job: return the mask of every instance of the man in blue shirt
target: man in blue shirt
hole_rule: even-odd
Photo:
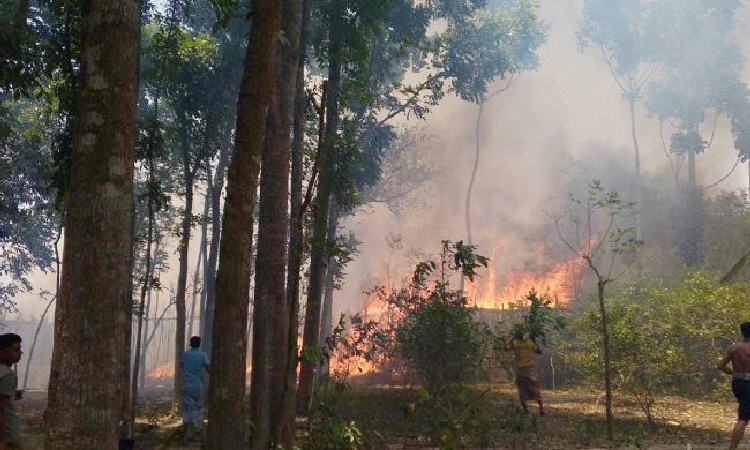
[[[194,336],[190,338],[190,349],[184,352],[181,360],[182,378],[181,388],[183,420],[186,438],[192,428],[199,428],[202,422],[202,412],[205,396],[205,391],[203,379],[204,371],[208,372],[209,366],[209,362],[207,354],[200,350],[201,340],[200,336]]]

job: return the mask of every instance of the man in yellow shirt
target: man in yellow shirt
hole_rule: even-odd
[[[534,400],[538,401],[540,417],[545,414],[542,399],[540,393],[539,383],[535,380],[535,355],[543,353],[535,341],[526,337],[522,329],[515,329],[513,339],[510,344],[510,348],[514,354],[514,360],[516,379],[516,383],[522,407],[524,412],[528,413],[527,400]]]

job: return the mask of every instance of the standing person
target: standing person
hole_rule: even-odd
[[[0,450],[20,450],[20,420],[14,405],[14,400],[21,400],[22,392],[17,390],[18,378],[12,367],[21,357],[21,337],[13,333],[0,334]]]
[[[731,437],[730,450],[735,450],[743,436],[750,417],[750,322],[745,322],[740,325],[740,329],[743,340],[731,346],[717,367],[721,371],[732,376],[732,391],[738,402],[738,420],[733,430]],[[727,366],[731,362],[732,368]]]
[[[207,354],[200,350],[201,340],[200,336],[194,336],[190,338],[190,350],[185,351],[181,359],[182,379],[181,389],[182,401],[183,423],[185,438],[188,438],[192,429],[199,430],[202,422],[202,411],[205,399],[204,370],[208,372],[209,366],[209,362]]]
[[[510,344],[510,348],[514,354],[515,378],[521,404],[524,412],[528,413],[527,400],[537,400],[539,407],[539,413],[542,417],[545,413],[540,391],[539,385],[535,378],[535,354],[542,354],[541,350],[534,340],[526,337],[522,328],[516,327],[513,333],[513,339]]]

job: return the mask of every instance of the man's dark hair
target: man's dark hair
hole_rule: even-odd
[[[200,347],[201,343],[201,337],[199,336],[194,336],[190,338],[190,346],[194,348],[196,348]]]
[[[740,325],[740,327],[741,333],[744,339],[750,339],[750,322],[745,322]]]
[[[13,344],[17,343],[21,344],[22,340],[20,336],[14,333],[6,333],[1,335],[0,336],[0,350],[5,350],[11,347]]]

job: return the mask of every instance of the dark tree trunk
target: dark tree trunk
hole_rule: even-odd
[[[185,204],[181,227],[181,232],[179,248],[179,263],[177,289],[175,297],[176,315],[175,333],[174,390],[173,411],[179,411],[181,400],[181,369],[180,360],[186,346],[185,328],[186,324],[186,292],[188,265],[188,257],[192,218],[193,190],[194,174],[189,153],[189,143],[184,127],[187,126],[184,114],[179,114],[182,130],[180,130],[183,156],[183,180],[185,192]]]
[[[598,296],[601,320],[603,343],[605,378],[605,400],[606,420],[607,436],[609,440],[613,440],[613,423],[612,400],[612,385],[611,362],[607,317],[605,303],[605,290],[606,282],[600,278],[598,281]]]
[[[229,170],[217,275],[214,327],[223,331],[213,336],[211,380],[208,397],[208,418],[207,441],[211,450],[236,450],[244,447],[246,434],[244,405],[247,310],[249,299],[253,211],[262,149],[265,140],[266,112],[272,98],[274,58],[281,25],[281,0],[255,0],[252,5],[253,21],[244,64],[244,69],[237,106],[237,120],[235,146]]]
[[[289,200],[289,154],[291,121],[293,113],[298,62],[300,17],[300,0],[282,0],[282,32],[286,39],[279,43],[276,50],[275,75],[272,100],[269,106],[261,169],[258,235],[253,312],[253,332],[251,394],[251,419],[254,426],[251,448],[261,450],[281,444],[281,433],[283,422],[284,384],[286,375],[289,321],[285,286],[286,270],[286,251],[289,222],[288,204]]]
[[[221,233],[222,220],[221,213],[221,199],[224,183],[226,168],[229,162],[230,156],[230,151],[229,142],[222,150],[219,162],[217,166],[211,192],[212,197],[211,202],[211,211],[212,231],[205,281],[206,295],[204,327],[201,332],[203,347],[211,356],[213,330],[215,301],[216,297],[216,271]]]
[[[125,324],[124,306],[128,301],[131,288],[133,181],[133,153],[136,127],[135,118],[138,87],[137,70],[139,47],[139,2],[134,0],[115,0],[107,2],[84,0],[82,6],[81,83],[78,92],[78,117],[73,146],[60,292],[55,315],[55,337],[45,418],[45,448],[49,450],[96,450],[117,448],[118,442],[118,421],[122,407],[121,393],[126,387],[123,379]]]
[[[320,327],[321,299],[326,262],[326,252],[327,222],[329,200],[333,187],[335,167],[335,142],[337,134],[339,114],[339,92],[341,73],[342,44],[341,25],[343,6],[341,0],[334,0],[331,7],[331,26],[332,35],[329,47],[329,69],[326,120],[326,130],[322,149],[320,178],[316,200],[317,212],[313,222],[313,232],[311,246],[310,278],[308,288],[303,339],[303,349],[310,349],[313,353],[317,353]],[[302,358],[297,400],[298,412],[309,417],[316,370],[319,365],[319,361]]]
[[[321,329],[319,343],[321,347],[325,344],[327,338],[331,335],[333,327],[333,298],[336,267],[334,259],[328,254],[325,284],[325,293],[322,310],[322,314]],[[329,211],[327,239],[329,243],[335,242],[336,237],[338,220],[339,216],[339,206],[335,198],[332,197]]]
[[[142,352],[142,337],[143,333],[144,317],[147,319],[148,311],[146,305],[146,298],[151,286],[151,282],[150,278],[152,270],[152,262],[151,257],[152,245],[154,238],[154,230],[155,214],[153,200],[153,189],[156,183],[153,147],[149,145],[147,156],[148,168],[149,172],[147,205],[148,221],[146,254],[145,275],[141,288],[139,306],[137,313],[138,317],[135,356],[133,364],[131,388],[131,404],[129,422],[129,430],[132,430],[136,414],[136,409],[138,390],[138,382],[141,371],[142,357],[145,361],[145,356]],[[155,115],[158,115],[158,106],[155,106]]]
[[[209,157],[207,156],[205,161],[206,171],[206,192],[204,198],[204,212],[201,231],[201,235],[202,275],[202,284],[200,292],[199,311],[199,319],[198,336],[204,336],[205,332],[206,307],[207,291],[208,289],[206,281],[208,276],[208,254],[209,250],[208,245],[208,224],[210,220],[209,214],[211,212],[213,196],[213,177],[210,165]]]
[[[288,326],[286,378],[284,388],[282,443],[285,448],[293,448],[296,435],[296,409],[295,405],[298,355],[299,301],[300,272],[303,256],[303,200],[302,195],[306,101],[304,77],[307,42],[307,31],[311,10],[310,0],[303,0],[300,30],[300,50],[297,65],[295,102],[293,124],[293,140],[291,149],[290,204],[291,209],[290,218],[289,253],[287,265],[287,302],[289,322]]]

